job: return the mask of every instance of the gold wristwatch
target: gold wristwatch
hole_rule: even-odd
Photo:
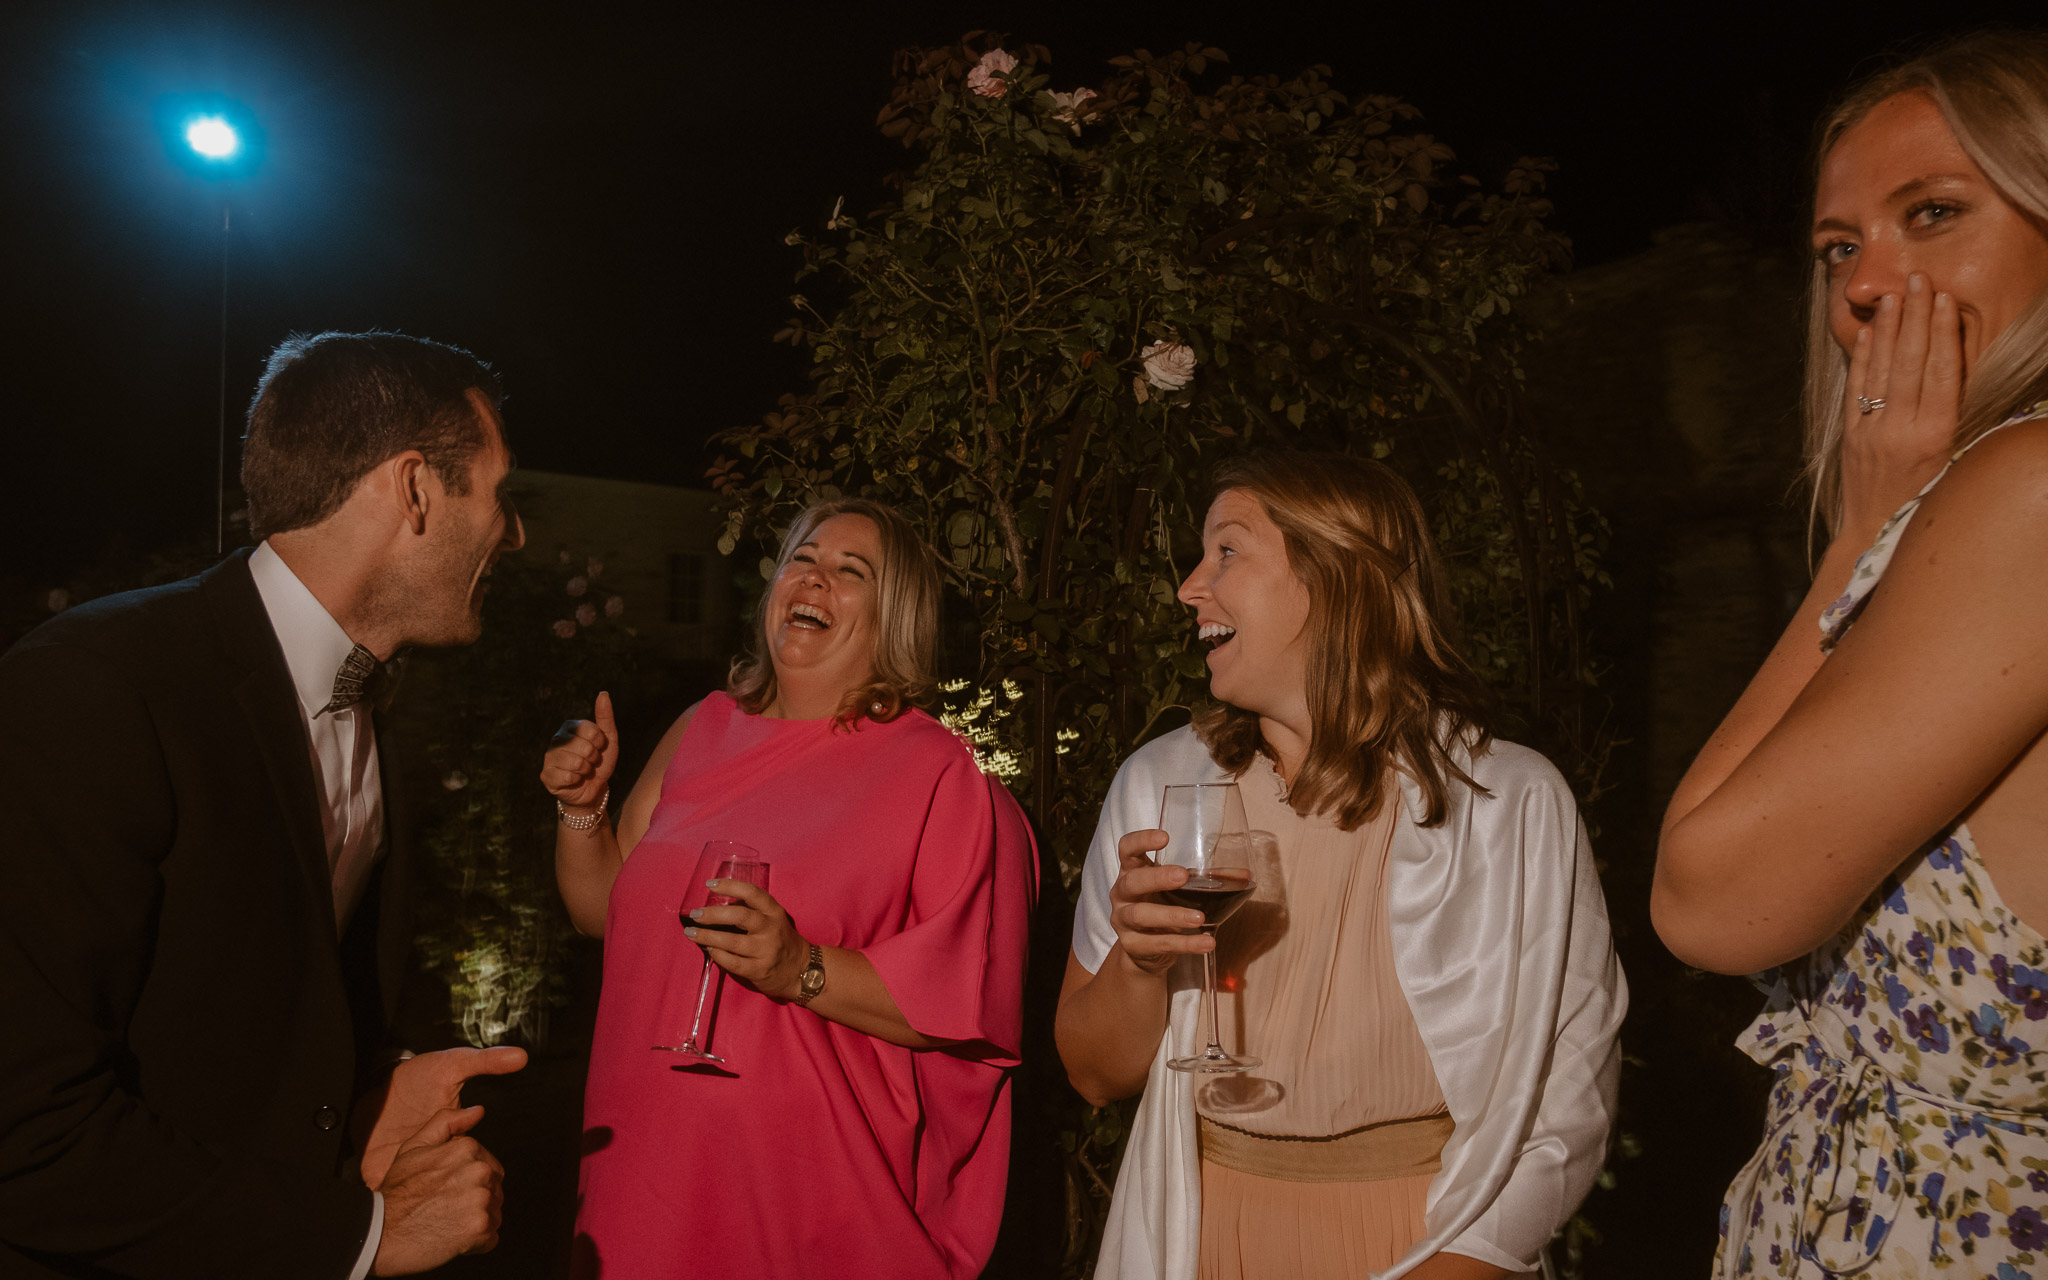
[[[809,963],[799,976],[799,992],[794,1001],[803,1008],[824,989],[826,978],[823,951],[819,945],[812,943],[809,947]]]

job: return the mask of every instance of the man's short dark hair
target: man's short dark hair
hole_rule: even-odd
[[[465,350],[395,332],[294,334],[272,352],[248,414],[241,471],[252,533],[259,538],[318,524],[339,509],[362,476],[401,451],[418,450],[451,494],[466,495],[471,461],[487,441],[484,425],[466,393],[477,387],[495,409],[503,402],[502,386],[489,366]]]

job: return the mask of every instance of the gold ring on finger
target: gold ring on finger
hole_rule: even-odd
[[[1857,402],[1860,412],[1865,415],[1884,409],[1887,405],[1887,400],[1882,397],[1872,397],[1858,396]]]

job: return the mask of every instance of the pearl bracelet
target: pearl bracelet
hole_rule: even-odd
[[[560,821],[571,830],[582,832],[594,828],[604,817],[609,796],[608,786],[601,798],[595,812],[585,815],[577,815],[569,813],[559,798],[555,802]]]

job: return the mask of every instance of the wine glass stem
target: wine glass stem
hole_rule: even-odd
[[[1213,1058],[1225,1056],[1220,1044],[1220,1005],[1215,974],[1214,948],[1203,953],[1204,975],[1204,987],[1210,1009],[1211,1028],[1207,1056]],[[1213,943],[1214,935],[1213,928],[1208,933]]]
[[[700,979],[700,987],[692,1022],[685,1045],[691,1051],[699,1050],[698,1037],[706,1002],[714,971],[717,967],[707,954],[704,959],[703,970]]]

